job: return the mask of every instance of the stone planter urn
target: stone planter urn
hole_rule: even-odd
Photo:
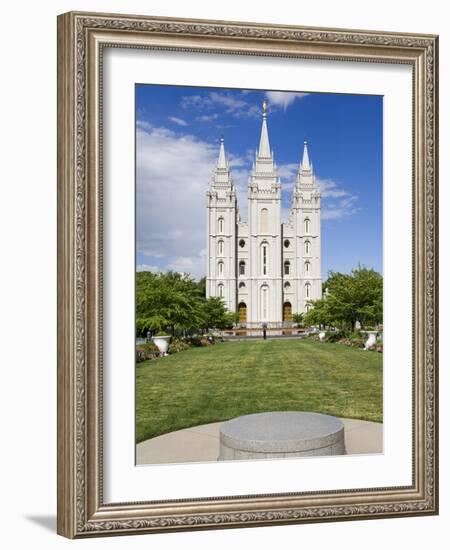
[[[365,333],[368,337],[367,341],[365,343],[365,350],[369,350],[373,348],[376,344],[376,337],[378,332],[376,331],[364,331]]]
[[[319,334],[319,339],[321,342],[324,341],[326,335],[325,331],[320,331]]]
[[[172,336],[154,336],[152,339],[154,344],[158,347],[161,356],[165,356],[169,354],[167,352],[168,350],[171,337]]]

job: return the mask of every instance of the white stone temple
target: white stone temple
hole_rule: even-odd
[[[288,221],[283,223],[281,217],[281,184],[269,142],[266,103],[263,102],[262,126],[259,146],[248,182],[248,222],[242,221],[239,212],[235,188],[225,152],[224,139],[220,141],[219,157],[207,195],[207,272],[206,291],[207,297],[219,296],[223,298],[229,311],[239,311],[240,324],[249,328],[260,328],[264,323],[269,328],[276,328],[291,324],[293,313],[308,311],[309,301],[318,299],[322,296],[320,217],[320,192],[315,180],[306,140],[303,146],[303,157],[297,174]]]

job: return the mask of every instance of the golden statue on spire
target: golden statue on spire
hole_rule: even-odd
[[[266,114],[267,108],[267,103],[266,99],[264,99],[262,105],[263,114]]]

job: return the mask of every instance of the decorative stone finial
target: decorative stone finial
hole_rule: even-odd
[[[266,99],[264,99],[262,105],[263,116],[264,115],[266,115],[267,107],[267,103]]]

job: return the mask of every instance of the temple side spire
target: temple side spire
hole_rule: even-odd
[[[304,140],[303,155],[298,171],[296,184],[297,188],[306,186],[307,187],[311,187],[315,185],[315,178],[313,172],[313,167],[309,157],[308,144],[306,139]]]
[[[217,165],[217,168],[222,169],[227,169],[227,164],[226,160],[224,143],[224,139],[223,134],[220,139],[220,144],[219,157]]]
[[[231,190],[234,194],[234,189],[233,182],[229,165],[226,158],[226,155],[223,134],[220,139],[219,154],[217,163],[213,171],[211,183],[211,189],[213,188],[217,189],[218,188]]]
[[[305,138],[304,143],[303,156],[301,165],[301,169],[304,171],[309,171],[311,170],[311,166],[309,158],[307,142]]]

